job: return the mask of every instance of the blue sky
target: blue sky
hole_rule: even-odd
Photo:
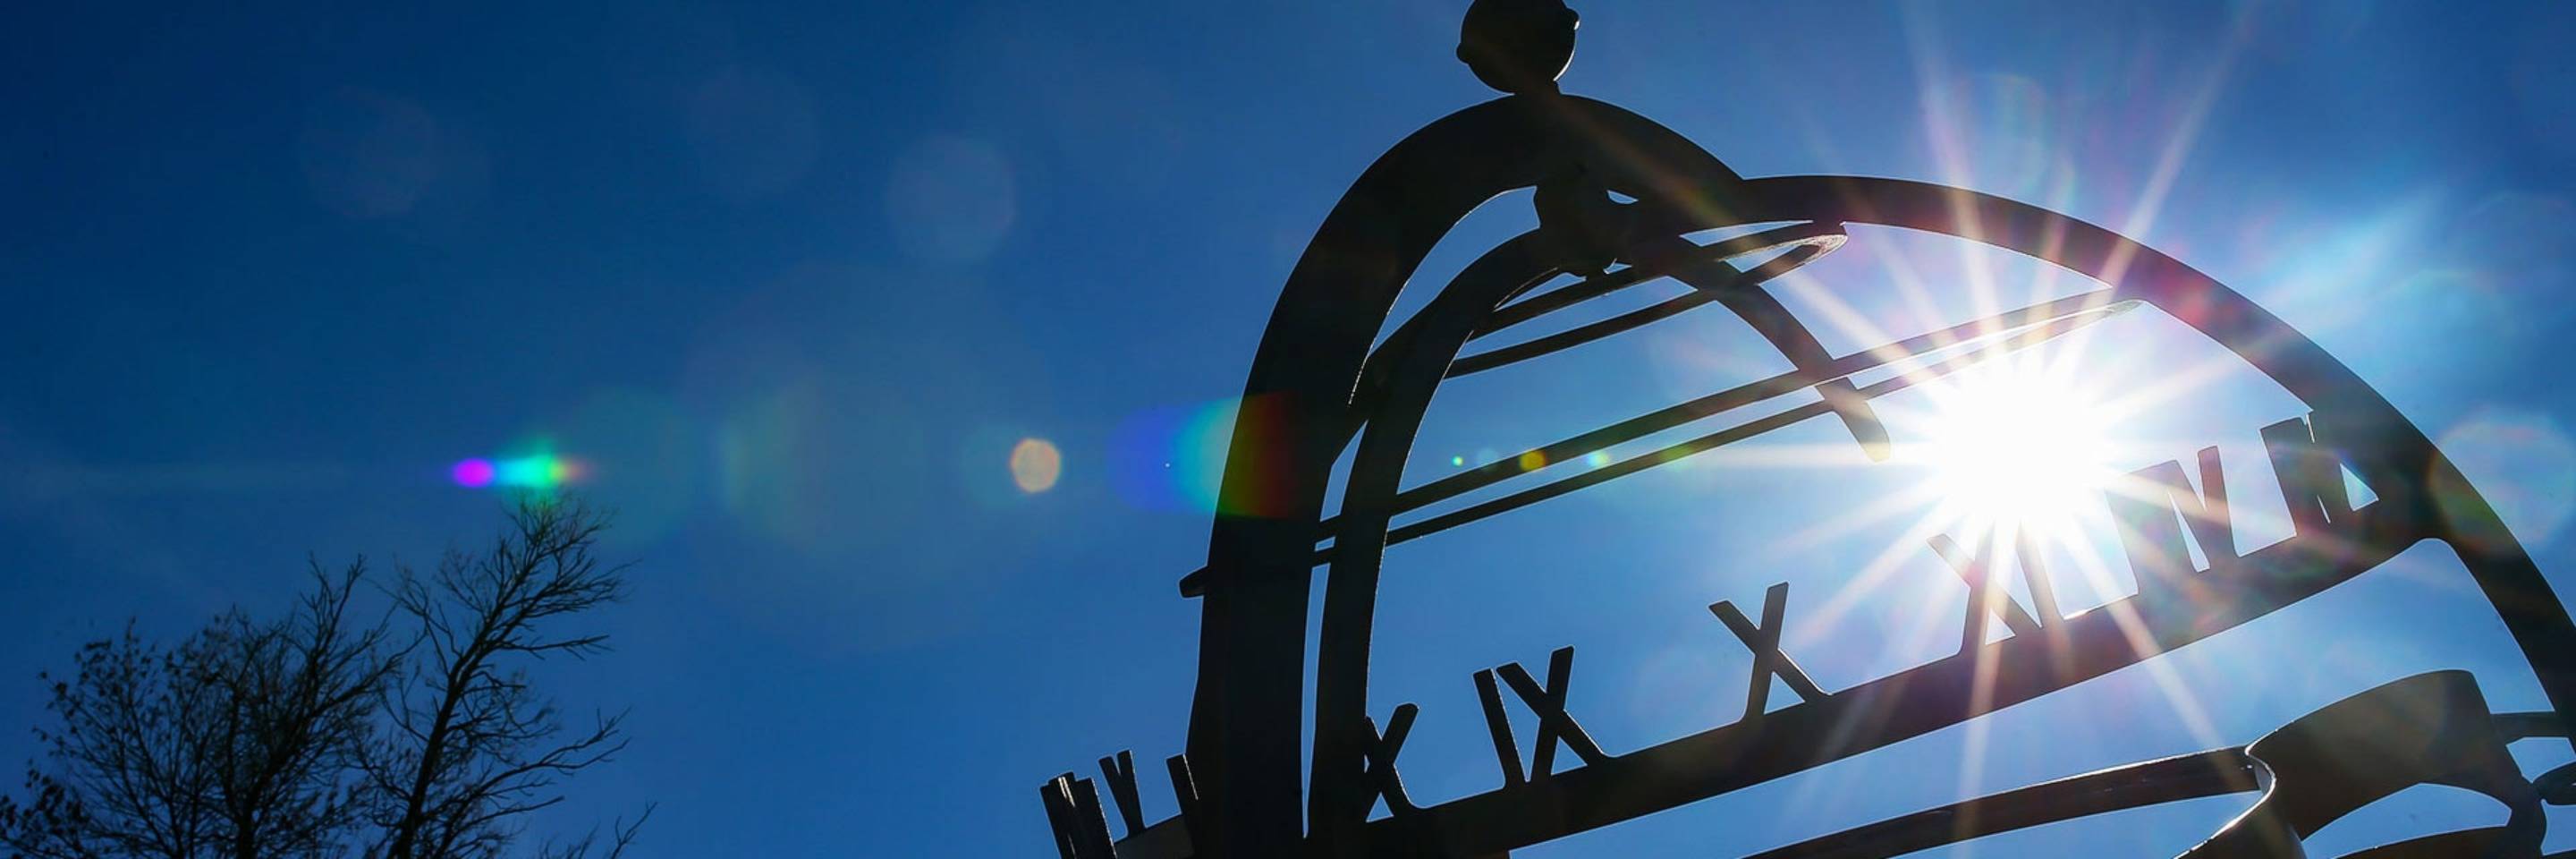
[[[1180,750],[1197,616],[1172,583],[1204,558],[1208,513],[1193,506],[1198,431],[1219,424],[1287,271],[1334,199],[1378,153],[1421,124],[1490,96],[1450,55],[1463,2],[1331,4],[636,4],[236,10],[77,4],[24,11],[0,39],[0,291],[0,559],[0,760],[32,755],[42,671],[126,622],[174,634],[227,605],[277,606],[298,584],[305,555],[425,564],[496,525],[497,497],[449,481],[455,461],[550,449],[585,463],[584,492],[624,512],[611,549],[640,563],[632,601],[599,618],[618,651],[559,674],[568,704],[634,707],[632,752],[579,785],[560,826],[661,802],[647,839],[653,854],[1046,855],[1038,781],[1124,747],[1149,763]],[[2448,449],[2567,590],[2576,398],[2554,370],[2576,322],[2561,297],[2576,283],[2576,15],[2558,4],[2170,3],[2085,11],[2044,3],[1850,5],[1591,2],[1567,89],[1627,106],[1696,140],[1747,176],[1846,172],[1952,182],[2125,229],[2267,305],[2354,368]],[[1924,481],[1922,468],[1854,468],[1835,427],[1814,421],[1762,440],[1769,452],[1646,475],[1391,552],[1377,691],[1425,707],[1405,769],[1417,798],[1446,799],[1492,786],[1467,672],[1579,644],[1574,710],[1615,751],[1723,723],[1748,660],[1701,606],[1792,580],[1790,648],[1831,689],[1922,660],[1924,601],[1965,599],[1926,550],[1829,628],[1806,618],[1912,520],[1818,531],[1837,509]],[[1981,791],[2252,736],[2337,697],[2420,669],[2478,667],[2498,707],[2538,707],[2537,690],[2452,559],[2432,545],[2311,602],[2139,669],[2011,711],[1984,739],[1959,730],[1529,855],[1697,854],[1761,848]],[[1443,389],[1412,479],[1786,367],[1731,319],[1693,316],[1543,365]],[[1966,292],[1909,309],[1896,281],[2031,283],[2036,271],[1915,236],[1864,232],[1781,294],[1813,321],[1835,300],[1908,323],[1965,318]],[[2300,409],[2257,376],[2221,375],[2115,426],[2123,470],[2214,445],[2256,470],[2255,429]],[[2243,806],[2230,797],[2023,833],[1982,853],[2133,843],[2141,855],[2177,851]],[[2079,386],[2115,401],[2210,348],[2140,314],[2061,350],[2089,356]],[[1424,269],[1438,279],[1529,220],[1520,196],[1480,210]],[[2347,847],[2485,809],[2437,794],[2334,835]],[[1061,479],[1039,493],[1013,485],[1011,449],[1031,437],[1061,451]],[[1896,432],[1938,434],[1939,405],[1888,403]],[[1144,785],[1152,817],[1172,811],[1154,765]],[[1819,323],[1837,353],[1874,345]]]

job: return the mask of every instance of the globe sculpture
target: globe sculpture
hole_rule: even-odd
[[[2493,714],[2472,675],[2450,670],[2396,680],[2316,711],[2251,743],[2121,766],[1923,810],[1757,854],[1763,857],[1889,856],[2103,812],[2233,793],[2255,794],[2253,805],[2185,856],[2303,856],[2301,841],[2346,813],[2417,784],[2449,785],[2489,796],[2509,810],[2505,824],[2433,834],[2364,851],[2369,856],[2539,856],[2545,804],[2576,803],[2576,764],[2527,779],[2504,747],[2523,738],[2566,738],[2576,705],[2576,626],[2521,544],[2429,438],[2346,366],[2257,304],[2180,261],[2101,227],[2014,200],[1923,182],[1843,176],[1743,177],[1674,131],[1608,103],[1557,92],[1579,19],[1556,0],[1479,0],[1467,15],[1458,56],[1504,96],[1437,120],[1396,144],[1361,175],[1326,218],[1288,280],[1254,358],[1219,495],[1232,513],[1215,518],[1206,566],[1181,580],[1202,611],[1196,687],[1185,751],[1166,760],[1180,815],[1146,821],[1131,753],[1102,758],[1100,780],[1064,773],[1041,786],[1043,806],[1064,858],[1493,857],[1785,777],[1995,713],[2209,638],[2357,577],[2423,541],[2447,543],[2519,647],[2551,710]],[[1869,458],[1885,458],[1891,439],[1874,399],[2132,311],[2169,315],[2295,396],[2308,412],[2259,429],[2293,528],[2286,540],[2242,551],[2227,499],[2260,491],[2226,485],[2216,449],[2134,470],[2138,491],[2108,497],[2136,590],[2091,610],[2063,611],[2045,569],[2020,565],[2029,607],[2007,595],[1992,551],[1935,541],[1970,590],[1957,653],[1847,688],[1823,688],[1783,648],[1789,587],[1772,584],[1759,605],[1721,601],[1708,608],[1753,656],[1742,718],[1639,748],[1613,749],[1589,735],[1568,703],[1574,649],[1556,649],[1543,667],[1509,663],[1471,675],[1501,773],[1497,787],[1450,801],[1418,805],[1403,786],[1401,757],[1420,709],[1370,698],[1369,676],[1385,547],[1454,529],[1811,419],[1836,421]],[[1444,381],[1532,361],[1712,304],[1747,322],[1795,368],[1408,486],[1400,485],[1427,408]],[[1940,234],[2024,255],[2093,280],[2099,287],[1840,356],[1763,286],[1843,247],[1854,224]],[[1526,188],[1540,225],[1479,255],[1411,317],[1382,332],[1400,291],[1437,242],[1478,205]],[[1677,297],[1498,348],[1475,341],[1664,278],[1689,288]],[[1632,456],[1605,457],[1613,447],[1741,408],[1811,391],[1790,407]],[[1592,467],[1469,503],[1438,506],[1566,462]],[[2346,469],[2376,497],[2356,504]],[[1774,681],[1797,701],[1775,707]]]

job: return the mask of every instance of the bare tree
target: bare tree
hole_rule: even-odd
[[[29,857],[237,857],[318,857],[338,854],[360,817],[352,764],[368,739],[372,706],[397,663],[383,655],[385,626],[352,621],[349,600],[365,568],[362,560],[335,575],[313,568],[314,587],[285,618],[263,623],[234,608],[168,651],[145,642],[130,628],[121,637],[84,646],[72,679],[53,682],[49,706],[62,725],[37,732],[52,769],[29,766],[26,803],[0,797],[0,844]]]
[[[207,687],[190,681],[196,673],[179,664],[178,656],[142,641],[130,626],[120,638],[89,642],[78,652],[76,673],[70,680],[53,680],[48,708],[62,721],[60,729],[36,731],[52,771],[31,764],[25,779],[30,801],[0,800],[0,832],[16,855],[36,857],[158,857],[182,859],[203,855],[216,840],[211,806],[203,800],[211,787],[210,749],[188,726],[205,724]]]
[[[533,690],[525,672],[529,662],[559,655],[580,658],[605,650],[605,635],[558,630],[565,620],[623,597],[625,566],[603,566],[592,552],[607,519],[578,504],[556,498],[532,498],[514,509],[509,531],[478,553],[450,552],[427,579],[407,573],[395,590],[398,610],[419,626],[404,682],[390,687],[382,706],[390,725],[366,764],[385,859],[461,859],[499,855],[515,841],[524,816],[562,800],[554,788],[561,778],[608,760],[626,746],[619,715],[595,716],[586,728],[567,731],[555,703]],[[610,847],[614,855],[633,839],[633,827],[620,826]],[[584,855],[592,846],[587,837],[561,852]]]
[[[215,756],[218,808],[234,859],[328,856],[339,852],[339,837],[360,819],[355,768],[372,733],[374,701],[402,663],[383,648],[388,632],[383,621],[357,627],[349,616],[350,598],[365,569],[363,559],[347,567],[335,581],[315,568],[316,587],[286,619],[263,627],[236,610],[204,641],[212,650],[204,679],[219,686],[225,710],[218,726],[228,751]]]
[[[363,559],[334,574],[314,566],[314,585],[289,612],[270,622],[234,608],[170,648],[149,642],[134,632],[83,646],[70,679],[47,678],[56,725],[36,731],[45,755],[28,766],[23,799],[0,796],[0,849],[31,859],[268,859],[489,857],[511,852],[547,859],[623,855],[649,814],[573,840],[520,844],[525,815],[559,802],[558,779],[609,759],[626,744],[618,717],[597,717],[586,730],[566,731],[554,703],[534,690],[524,672],[532,661],[556,655],[583,657],[606,649],[603,635],[560,633],[565,620],[622,596],[624,568],[600,566],[591,551],[606,519],[560,497],[524,499],[512,512],[510,528],[481,553],[451,552],[427,579],[405,570],[391,587],[392,613],[371,623],[352,615],[352,597],[366,574]],[[388,619],[398,619],[410,634],[397,649]]]

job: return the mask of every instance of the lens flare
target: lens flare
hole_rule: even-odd
[[[2471,490],[2448,473],[2437,472],[2428,484],[2437,507],[2446,516],[2465,523],[2484,518],[2474,512],[2472,497],[2481,494],[2519,539],[2535,548],[2552,544],[2576,512],[2576,442],[2548,415],[2483,407],[2441,435],[2439,445],[2476,490]],[[2464,527],[2462,537],[2489,550],[2505,550],[2499,535]]]
[[[451,477],[457,485],[472,488],[478,488],[490,485],[496,477],[496,468],[490,460],[478,458],[471,458],[457,462],[451,469]]]
[[[450,470],[450,478],[459,486],[470,488],[501,487],[546,489],[577,481],[587,473],[587,467],[578,461],[551,454],[539,454],[525,457],[496,459],[470,458],[455,463]]]
[[[1020,440],[1011,451],[1008,464],[1014,482],[1022,492],[1032,494],[1042,493],[1052,488],[1061,476],[1062,460],[1060,451],[1054,444],[1044,439],[1031,437]]]
[[[1251,516],[1276,516],[1285,510],[1283,463],[1260,458],[1247,463],[1242,482],[1229,496],[1221,492],[1231,444],[1240,427],[1260,450],[1284,448],[1286,413],[1279,399],[1258,396],[1249,402],[1226,400],[1185,407],[1152,409],[1123,421],[1114,435],[1111,454],[1114,484],[1121,498],[1146,509],[1181,510]]]

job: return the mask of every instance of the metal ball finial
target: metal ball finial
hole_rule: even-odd
[[[1510,94],[1552,93],[1557,90],[1555,81],[1570,63],[1580,17],[1561,0],[1475,0],[1465,15],[1457,55],[1485,85]]]

